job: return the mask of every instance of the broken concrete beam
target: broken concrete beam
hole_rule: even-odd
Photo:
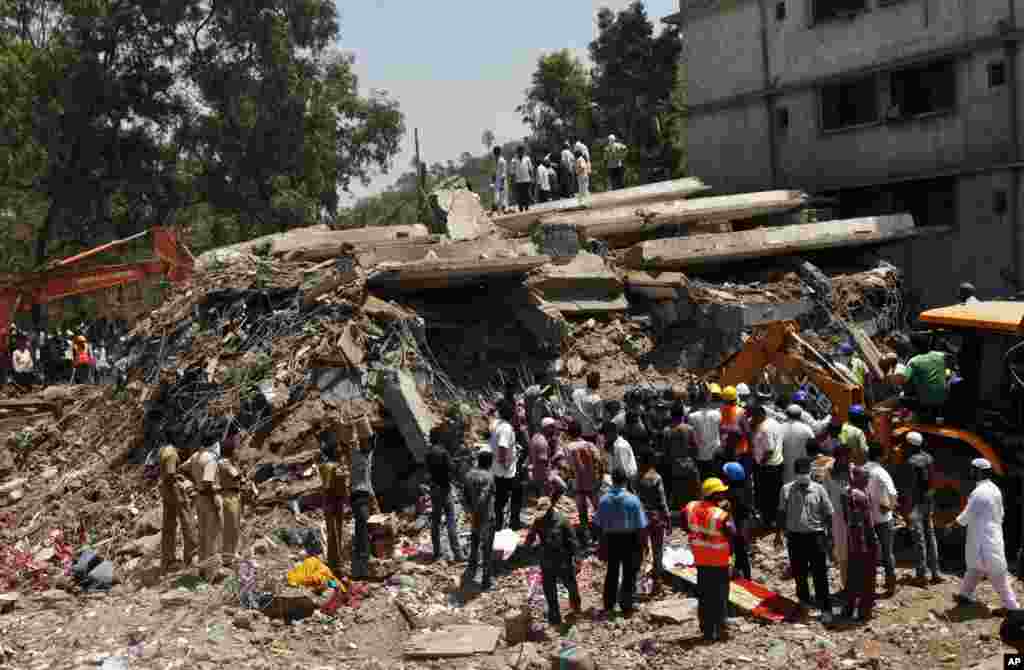
[[[371,268],[393,263],[403,264],[433,260],[466,260],[492,258],[513,258],[538,255],[536,244],[528,240],[509,240],[494,236],[486,236],[479,239],[454,242],[415,242],[374,247],[358,254],[360,265],[367,268]]]
[[[588,296],[584,294],[574,295],[569,292],[560,292],[553,294],[545,292],[545,298],[546,302],[563,314],[574,316],[593,315],[619,313],[628,310],[629,304],[624,294],[614,298],[601,299]]]
[[[728,304],[713,305],[711,310],[713,322],[715,327],[728,332],[737,332],[765,323],[783,320],[794,320],[816,309],[812,300],[800,300],[782,303],[762,303]]]
[[[518,258],[474,259],[461,259],[426,261],[408,264],[392,269],[381,269],[368,276],[367,286],[372,289],[411,291],[455,287],[477,281],[522,276],[552,260],[549,256],[538,255]]]
[[[594,194],[590,198],[589,207],[584,208],[577,198],[565,199],[533,206],[529,211],[495,217],[492,222],[507,230],[525,235],[533,225],[540,222],[543,216],[559,212],[610,207],[677,200],[706,190],[710,188],[697,178],[685,178],[677,180],[658,182],[640,186]]]
[[[625,285],[627,293],[638,295],[651,300],[662,301],[673,301],[684,295],[687,284],[686,276],[682,273],[676,272],[651,273],[640,271],[632,271],[625,274]]]
[[[631,268],[675,270],[696,266],[720,264],[755,258],[796,254],[817,250],[884,243],[914,237],[917,233],[912,217],[908,213],[888,216],[870,217],[810,224],[757,229],[723,234],[705,234],[686,237],[647,241],[634,246],[625,254],[625,264]]]
[[[532,273],[526,283],[529,288],[539,292],[543,299],[563,314],[575,315],[620,312],[628,308],[628,302],[623,294],[624,284],[606,260],[588,252],[581,252],[568,263],[550,263]]]
[[[481,205],[479,196],[471,191],[463,189],[438,189],[431,193],[430,201],[434,217],[434,232],[445,234],[453,241],[472,240],[481,236],[492,227]]]
[[[803,192],[782,190],[680,200],[639,205],[634,204],[604,209],[594,209],[577,212],[547,215],[541,219],[542,224],[556,224],[575,225],[588,237],[607,239],[614,242],[625,236],[634,236],[652,231],[659,226],[682,225],[715,225],[798,208],[806,204],[807,196]]]
[[[407,447],[417,462],[422,463],[429,448],[428,433],[437,421],[420,394],[413,377],[403,370],[386,369],[381,371],[378,383],[378,392],[385,407],[395,421]]]
[[[436,631],[426,631],[416,634],[407,642],[404,652],[408,658],[444,658],[469,656],[481,653],[492,654],[496,648],[503,629],[497,627],[481,625],[451,625]]]
[[[523,306],[516,310],[515,317],[534,337],[542,349],[561,351],[562,344],[569,333],[569,324],[558,309],[544,300],[538,291],[531,291],[528,300],[529,304]]]
[[[292,229],[286,232],[262,237],[238,244],[211,250],[199,256],[196,260],[197,267],[205,269],[221,262],[228,262],[245,254],[250,254],[261,248],[269,248],[270,256],[314,262],[331,259],[341,254],[343,246],[349,244],[359,249],[378,244],[429,238],[430,234],[427,228],[420,224],[398,226],[380,226],[342,230],[333,230],[325,226]]]
[[[580,250],[580,236],[575,225],[556,223],[551,224],[540,224],[538,246],[541,253],[557,258],[572,257],[576,256]]]

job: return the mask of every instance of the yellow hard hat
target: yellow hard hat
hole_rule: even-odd
[[[738,397],[738,393],[736,387],[732,386],[726,386],[721,393],[723,400],[730,402],[736,401]]]
[[[702,487],[702,496],[707,497],[719,493],[727,492],[730,489],[718,478],[709,478],[704,481]]]
[[[722,390],[719,384],[715,383],[709,383],[708,388],[710,394],[715,395],[721,395]]]

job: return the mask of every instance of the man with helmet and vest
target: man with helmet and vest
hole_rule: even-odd
[[[738,389],[733,386],[727,386],[722,391],[722,401],[720,427],[723,436],[720,440],[724,443],[726,433],[731,432],[737,436],[735,458],[743,467],[745,473],[752,473],[753,465],[750,443],[750,423],[745,410],[738,405]],[[752,500],[753,492],[753,483],[752,478],[746,477],[733,484],[743,490],[748,505]]]
[[[869,423],[864,406],[856,403],[849,408],[848,419],[842,426],[838,439],[839,444],[847,448],[849,452],[850,462],[856,465],[863,465],[867,462],[868,454],[868,447],[866,433]]]
[[[736,528],[727,507],[728,488],[717,476],[705,480],[702,485],[702,500],[690,502],[683,510],[682,521],[689,537],[689,543],[698,572],[697,582],[699,598],[698,617],[701,631],[706,641],[721,641],[728,607],[728,598],[730,587],[730,569],[732,560],[731,539],[736,533]]]

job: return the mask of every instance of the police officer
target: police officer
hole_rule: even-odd
[[[216,437],[217,431],[213,431],[204,438],[204,448],[196,452],[181,467],[187,471],[197,488],[197,506],[199,526],[199,558],[200,576],[209,579],[213,573],[211,559],[217,551],[222,536],[223,520],[223,505],[218,482],[218,464],[215,450],[220,446]]]
[[[194,490],[191,484],[179,471],[179,451],[169,442],[159,450],[161,496],[163,503],[163,517],[161,547],[162,551],[161,569],[165,572],[171,571],[176,563],[177,543],[177,530],[180,523],[183,539],[184,550],[183,557],[186,567],[192,562],[196,552],[196,532],[191,494]]]
[[[343,521],[342,516],[343,502],[349,495],[346,477],[338,475],[338,438],[335,429],[329,429],[320,434],[321,456],[321,463],[319,467],[324,505],[327,539],[327,564],[334,574],[340,574]]]
[[[233,566],[238,556],[242,508],[241,493],[243,482],[242,472],[233,461],[240,442],[240,434],[232,428],[222,445],[221,458],[218,463],[218,474],[222,500],[223,530],[223,540],[222,555],[224,564]]]

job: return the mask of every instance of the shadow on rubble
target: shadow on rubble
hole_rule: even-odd
[[[999,617],[995,612],[982,603],[975,603],[971,604],[955,604],[943,611],[935,611],[940,619],[952,623],[962,623],[970,621],[997,618]]]

